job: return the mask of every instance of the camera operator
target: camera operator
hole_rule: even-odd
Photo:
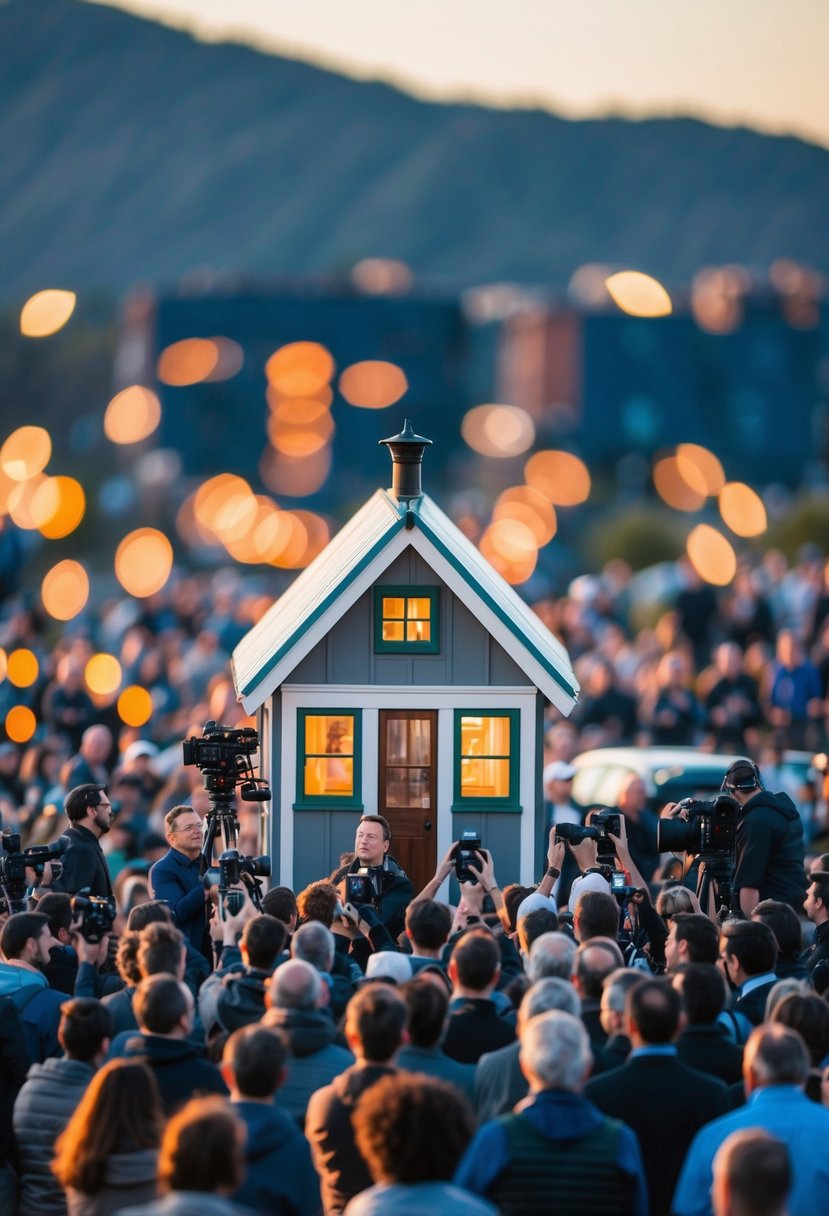
[[[100,844],[100,838],[110,831],[114,816],[105,785],[89,784],[78,785],[68,792],[63,806],[71,825],[63,835],[69,843],[62,857],[63,866],[61,876],[52,883],[53,888],[73,895],[86,888],[93,897],[112,898],[113,891],[106,859]]]
[[[357,827],[355,841],[355,859],[350,865],[339,870],[332,879],[335,885],[344,884],[348,876],[365,873],[375,891],[375,908],[380,921],[395,941],[405,928],[405,911],[413,896],[413,886],[401,867],[389,854],[391,831],[386,819],[379,815],[363,815]],[[348,891],[341,896],[343,904],[349,902]]]
[[[151,899],[164,901],[170,908],[175,923],[191,946],[202,954],[212,963],[212,948],[209,940],[205,890],[202,879],[200,861],[203,827],[201,818],[192,807],[181,805],[172,808],[165,816],[165,835],[170,849],[148,872]]]
[[[804,867],[804,845],[802,824],[797,808],[786,793],[773,794],[765,789],[757,766],[749,760],[739,759],[732,764],[724,775],[722,789],[737,801],[740,808],[736,832],[736,863],[733,885],[743,914],[748,918],[760,900],[773,899],[791,905],[798,914],[802,915],[807,884]]]

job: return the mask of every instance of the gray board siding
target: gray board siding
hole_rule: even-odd
[[[436,575],[413,549],[407,549],[384,573],[379,585],[439,586],[440,590],[440,653],[432,655],[374,654],[373,599],[371,590],[362,596],[295,669],[289,679],[290,684],[380,685],[465,687],[496,686],[526,686],[527,677],[511,657],[494,639],[464,604]]]

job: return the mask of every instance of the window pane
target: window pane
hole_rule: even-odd
[[[306,796],[323,797],[353,797],[353,761],[352,757],[334,756],[329,758],[322,757],[306,759],[304,770],[304,792]]]
[[[306,796],[325,796],[352,797],[353,791],[354,715],[319,715],[305,716],[305,736],[304,745],[305,757],[303,787]]]
[[[402,642],[404,638],[404,625],[402,621],[392,621],[384,620],[382,627],[382,637],[384,642]]]
[[[383,605],[382,614],[384,619],[389,618],[403,619],[404,615],[404,599],[401,597],[383,597]]]
[[[510,763],[508,759],[486,759],[466,758],[461,760],[461,798],[507,798],[509,794],[509,767]]]
[[[461,718],[461,752],[463,756],[487,755],[492,756],[510,756],[510,718],[505,716],[469,717]]]
[[[431,635],[431,627],[429,621],[410,621],[407,622],[406,640],[409,642],[426,642],[430,641]]]
[[[386,772],[386,807],[409,807],[428,808],[430,804],[429,793],[429,768],[388,768]]]
[[[407,602],[407,617],[424,620],[429,620],[431,615],[431,600],[427,597],[410,597]]]

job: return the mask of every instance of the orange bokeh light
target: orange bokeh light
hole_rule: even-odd
[[[34,712],[27,706],[18,705],[11,708],[8,712],[5,719],[5,729],[9,740],[15,743],[26,743],[33,737],[37,726],[37,722]]]
[[[609,276],[605,281],[605,286],[611,298],[620,310],[632,316],[650,318],[670,315],[672,311],[671,299],[666,289],[654,277],[635,271],[622,271]]]
[[[132,385],[119,392],[108,404],[104,419],[104,430],[107,437],[111,442],[121,445],[133,444],[145,439],[156,430],[161,420],[161,404],[157,394],[150,389],[140,385]]]
[[[303,341],[288,344],[278,349],[267,361],[265,371],[268,382],[280,394],[290,397],[301,397],[312,396],[324,389],[330,383],[335,371],[335,363],[329,352],[320,343]]]
[[[584,462],[578,457],[568,452],[559,450],[543,450],[533,454],[525,464],[524,473],[527,484],[557,506],[571,506],[583,503],[589,496],[591,488],[590,474]]]
[[[393,363],[382,361],[364,361],[352,365],[344,370],[339,381],[339,389],[342,396],[353,406],[369,409],[382,409],[390,406],[402,398],[408,389],[408,382],[403,370]]]
[[[504,491],[499,497],[493,510],[493,521],[504,519],[514,519],[525,524],[533,534],[539,547],[548,543],[557,531],[557,519],[554,507],[540,492],[529,486],[515,486]]]
[[[41,584],[41,597],[46,612],[56,620],[67,621],[77,616],[86,605],[89,595],[89,580],[86,570],[79,562],[67,559],[58,563],[47,572]]]
[[[276,452],[270,447],[266,449],[259,463],[259,472],[264,484],[274,493],[288,497],[304,497],[316,493],[324,484],[331,470],[332,456],[331,447],[327,445],[309,457],[303,458],[292,458]]]
[[[767,516],[765,507],[761,498],[753,489],[744,483],[731,482],[722,487],[719,496],[719,508],[723,521],[730,530],[740,537],[750,537],[759,535],[767,530]]]
[[[535,426],[528,412],[513,405],[485,404],[474,408],[467,412],[461,423],[461,433],[468,446],[481,455],[497,458],[509,458],[523,454],[531,447],[535,439]]]
[[[220,353],[217,343],[209,339],[199,338],[187,338],[172,344],[164,349],[160,354],[157,365],[157,376],[160,381],[171,386],[186,386],[202,382],[208,379],[218,366]]]
[[[118,545],[115,558],[115,573],[120,584],[129,595],[142,598],[155,594],[165,585],[171,575],[173,560],[173,550],[169,539],[160,531],[150,528],[140,528],[128,534]]]
[[[729,541],[715,529],[706,524],[700,524],[689,534],[686,544],[687,556],[700,578],[713,585],[724,586],[730,583],[735,575],[737,566],[736,555]]]
[[[658,494],[666,504],[678,510],[692,512],[701,508],[707,496],[706,482],[696,465],[687,460],[681,464],[677,456],[668,456],[656,461],[653,468],[653,481]]]
[[[84,676],[87,687],[91,693],[101,696],[109,696],[117,690],[122,680],[122,671],[120,663],[114,655],[103,653],[99,653],[91,657],[87,662],[85,667]]]
[[[701,477],[706,496],[717,495],[725,483],[725,476],[722,464],[713,452],[701,445],[689,443],[678,444],[676,451],[677,467],[681,477],[693,488],[697,488]]]
[[[19,648],[8,654],[6,675],[9,681],[17,687],[24,688],[29,687],[35,683],[39,674],[39,665],[36,655],[28,648]]]
[[[6,476],[17,482],[25,482],[42,472],[48,463],[52,453],[52,442],[48,431],[39,426],[27,425],[14,430],[7,438],[0,449],[0,467]]]
[[[57,289],[46,289],[30,297],[23,306],[20,316],[20,331],[23,336],[40,338],[50,336],[62,328],[70,318],[76,306],[76,294],[70,291]]]
[[[117,705],[118,714],[123,722],[130,727],[139,728],[145,725],[153,714],[153,703],[150,693],[145,689],[136,685],[130,685],[121,692],[118,698]]]
[[[46,477],[39,485],[32,497],[30,507],[31,520],[46,539],[59,539],[68,535],[78,527],[84,516],[86,507],[85,495],[82,487],[76,479],[65,476]]]

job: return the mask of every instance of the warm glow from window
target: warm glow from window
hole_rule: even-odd
[[[410,643],[427,642],[431,641],[431,599],[426,597],[382,596],[382,641],[387,642],[405,642]]]
[[[304,719],[304,758],[303,791],[306,797],[352,798],[354,793],[354,735],[355,725],[353,715],[323,715],[309,714]]]
[[[461,716],[460,766],[461,770],[460,797],[469,799],[508,798],[510,791],[510,718],[506,716]]]

